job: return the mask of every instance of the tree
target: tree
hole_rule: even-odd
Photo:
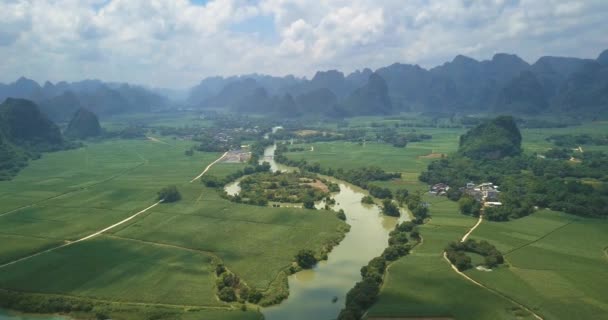
[[[384,215],[398,217],[400,216],[400,212],[398,207],[389,199],[384,199],[383,202],[382,212]]]
[[[364,196],[361,200],[361,203],[366,204],[374,204],[374,201],[372,197],[368,195]]]
[[[407,189],[403,188],[399,189],[398,188],[395,192],[395,198],[399,203],[400,205],[404,203],[409,194],[409,192]]]
[[[295,258],[299,266],[305,269],[309,269],[313,267],[317,262],[317,260],[314,255],[314,251],[307,249],[303,249],[298,252]]]
[[[167,203],[179,201],[181,199],[181,195],[176,186],[173,185],[165,187],[158,192],[158,195],[157,199]]]
[[[219,299],[223,301],[230,302],[236,301],[236,295],[235,290],[231,287],[225,287],[221,289],[218,295]]]
[[[336,215],[338,219],[345,221],[346,220],[346,216],[344,210],[342,209],[340,209],[337,213]]]
[[[462,196],[458,202],[461,214],[476,216],[476,217],[480,215],[481,209],[481,204],[471,197],[469,196],[464,196],[463,198]]]
[[[315,209],[315,204],[313,200],[311,199],[305,199],[303,203],[304,208],[309,209]]]

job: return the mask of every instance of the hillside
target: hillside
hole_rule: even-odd
[[[65,149],[67,145],[64,140],[58,127],[41,112],[36,104],[28,100],[8,98],[0,105],[0,180],[6,180],[11,178],[18,173],[19,170],[26,165],[29,158],[38,158],[40,152],[45,152]]]
[[[76,138],[81,139],[98,136],[100,135],[102,131],[97,117],[94,113],[84,108],[78,109],[69,123],[65,133],[67,136]]]
[[[498,159],[521,154],[522,150],[521,148],[522,136],[513,118],[509,116],[501,116],[481,124],[466,133],[460,137],[459,149],[459,153],[474,159]]]

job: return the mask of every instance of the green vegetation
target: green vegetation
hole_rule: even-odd
[[[65,142],[58,127],[39,111],[38,106],[29,100],[8,98],[0,105],[0,180],[10,180],[23,168],[28,165],[28,159],[36,159],[40,158],[42,152],[46,152],[62,150],[77,146]]]
[[[152,204],[158,190],[168,185],[178,186],[182,201],[155,207],[133,220],[94,238],[43,254],[3,268],[0,277],[0,288],[7,289],[11,296],[16,292],[26,292],[12,297],[7,308],[38,312],[54,312],[46,297],[54,294],[73,297],[73,305],[90,301],[95,307],[86,315],[103,312],[115,319],[146,319],[150,315],[167,312],[174,319],[216,318],[221,319],[247,319],[259,317],[259,313],[252,311],[243,312],[217,300],[216,265],[220,262],[247,287],[249,299],[261,303],[276,303],[287,296],[285,271],[289,269],[294,256],[300,249],[310,249],[320,255],[340,240],[348,226],[327,211],[308,211],[303,215],[301,209],[256,207],[226,201],[214,190],[189,181],[221,154],[197,152],[190,157],[184,157],[183,152],[192,146],[192,142],[175,140],[168,144],[142,140],[115,140],[90,144],[83,148],[52,153],[30,165],[12,181],[0,182],[0,197],[2,204],[0,215],[0,238],[5,245],[0,250],[0,264],[84,237],[124,219]],[[209,170],[209,174],[222,179],[245,167],[241,164],[218,163]],[[243,298],[243,287],[234,288],[237,300]],[[174,304],[182,307],[161,307],[165,304]],[[40,292],[41,297],[28,292]]]
[[[400,212],[398,207],[394,204],[392,200],[388,199],[384,199],[382,203],[382,212],[384,215],[398,217],[400,216]]]
[[[515,156],[521,154],[521,146],[522,136],[513,118],[508,116],[502,116],[483,123],[472,129],[465,134],[461,136],[459,146],[459,153],[467,157],[474,159],[500,159],[509,156]]]
[[[471,268],[473,266],[471,258],[466,255],[465,252],[469,252],[478,254],[484,257],[484,261],[483,265],[489,268],[493,268],[500,264],[504,263],[504,257],[495,247],[485,240],[478,242],[472,239],[468,239],[463,242],[450,242],[446,248],[446,254],[451,263],[453,264],[461,271]]]
[[[295,257],[296,262],[301,268],[305,269],[309,269],[313,267],[317,262],[317,259],[316,259],[313,251],[305,249],[306,250],[300,250]]]
[[[503,253],[507,267],[499,267],[490,272],[472,270],[465,272],[477,281],[514,299],[537,311],[544,319],[567,319],[578,318],[583,319],[602,318],[608,310],[604,293],[608,283],[607,257],[604,251],[608,242],[608,222],[604,219],[583,218],[549,210],[541,210],[533,215],[520,219],[507,222],[484,222],[471,235],[477,239],[486,240],[495,245]]]
[[[67,136],[79,139],[85,139],[91,137],[99,136],[102,132],[102,130],[97,117],[95,114],[88,110],[83,108],[79,108],[76,112],[70,121],[67,128],[65,132],[66,136]]]
[[[180,193],[175,185],[171,185],[163,188],[158,192],[157,199],[167,203],[175,202],[181,200],[181,195]]]
[[[241,191],[238,196],[231,197],[242,203],[263,204],[272,201],[287,203],[300,203],[311,204],[314,208],[314,201],[321,200],[329,195],[329,190],[326,184],[314,174],[295,172],[291,173],[257,173],[247,176],[240,180]]]
[[[373,197],[372,197],[368,195],[364,196],[361,200],[361,202],[364,204],[374,204],[374,202]]]

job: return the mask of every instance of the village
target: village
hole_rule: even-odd
[[[482,183],[478,185],[472,182],[468,182],[465,186],[459,188],[460,193],[471,197],[482,204],[487,207],[492,207],[501,206],[502,204],[499,200],[500,191],[498,186],[490,182]],[[437,196],[447,196],[450,186],[445,183],[438,183],[431,186],[430,189],[429,194]]]

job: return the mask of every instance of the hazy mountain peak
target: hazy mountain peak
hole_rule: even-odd
[[[605,50],[600,54],[596,60],[601,64],[604,65],[608,65],[608,49],[606,50]]]

